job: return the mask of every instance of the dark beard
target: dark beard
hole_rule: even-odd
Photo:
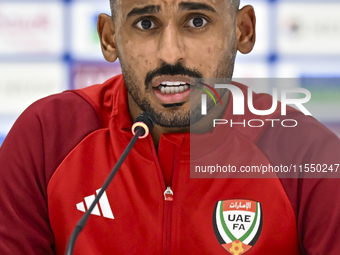
[[[155,118],[155,123],[163,127],[173,128],[174,127],[182,128],[185,127],[190,126],[190,110],[184,111],[179,112],[178,107],[174,106],[164,112],[157,111],[153,108],[152,108],[150,104],[146,99],[142,99],[138,98],[138,93],[136,93],[136,90],[127,87],[126,85],[128,92],[129,93],[134,101],[139,107],[143,112],[150,112]]]
[[[156,124],[157,124],[163,127],[172,128],[181,128],[188,127],[198,121],[203,117],[201,114],[201,105],[198,103],[196,104],[188,110],[180,110],[180,106],[165,107],[162,111],[154,109],[146,98],[141,98],[139,94],[141,89],[138,86],[138,81],[137,77],[132,69],[124,65],[124,61],[120,59],[121,66],[126,88],[128,92],[134,101],[143,112],[146,111],[151,113],[155,118]],[[163,75],[169,75],[173,76],[178,75],[183,75],[194,78],[202,78],[202,74],[196,70],[186,68],[179,63],[175,64],[177,65],[164,64],[158,69],[148,73],[145,79],[144,85],[144,90],[145,94],[153,93],[153,88],[149,85],[153,78]],[[215,78],[231,78],[233,71],[235,58],[236,54],[233,54],[218,65],[219,67],[214,74]],[[214,102],[211,100],[207,101],[208,110],[214,106]],[[228,90],[222,90],[220,96],[222,97]]]

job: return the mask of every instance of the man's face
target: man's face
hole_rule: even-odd
[[[236,51],[235,44],[235,24],[230,2],[225,0],[145,0],[141,1],[129,0],[117,0],[117,15],[115,19],[115,33],[117,48],[124,78],[128,92],[133,100],[133,107],[137,107],[143,111],[149,111],[155,116],[157,124],[166,127],[186,127],[190,125],[190,102],[192,111],[200,115],[200,96],[203,92],[190,83],[190,78],[231,78]]]

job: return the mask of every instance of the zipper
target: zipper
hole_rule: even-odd
[[[174,194],[172,189],[176,183],[177,178],[176,178],[179,171],[179,154],[180,148],[176,146],[175,149],[173,173],[171,185],[172,187],[168,186],[165,191],[164,193],[164,197],[166,205],[166,221],[165,223],[166,231],[164,254],[166,255],[170,255],[171,253],[171,240],[172,220],[172,210],[174,198]]]
[[[165,202],[164,210],[164,214],[163,212],[164,217],[163,226],[164,226],[163,247],[163,254],[166,255],[170,255],[171,253],[171,225],[173,198],[174,200],[174,194],[171,187],[170,186],[166,187],[165,184],[164,178],[159,162],[158,158],[157,153],[154,147],[155,146],[152,146],[152,150],[154,159],[155,159],[156,167],[158,169],[160,180],[161,185],[165,190],[163,194],[164,196],[164,204]],[[179,167],[178,163],[179,155],[179,149],[176,145],[175,151],[174,162],[175,160],[172,179],[172,186],[174,185],[174,181],[176,173]],[[153,145],[153,144],[153,141],[151,136],[149,136],[149,142]]]
[[[164,222],[165,230],[164,251],[164,255],[169,255],[171,252],[171,227],[172,207],[172,203],[174,194],[170,186],[168,186],[165,191],[164,194],[164,198],[166,205],[165,213],[166,215]]]
[[[165,201],[173,201],[173,192],[170,186],[168,186],[165,191],[164,193],[164,197]]]

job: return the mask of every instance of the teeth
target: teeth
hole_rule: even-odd
[[[174,86],[185,85],[186,83],[187,82],[180,81],[176,81],[172,82],[168,81],[164,81],[160,84],[166,86]]]
[[[185,90],[189,89],[189,85],[181,83],[177,85],[179,82],[175,82],[174,81],[175,85],[171,85],[169,86],[164,84],[165,82],[159,86],[159,90],[164,94],[171,94],[184,92]],[[167,83],[168,85],[168,82]]]

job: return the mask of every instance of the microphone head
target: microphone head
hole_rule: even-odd
[[[155,124],[155,119],[153,115],[151,113],[147,112],[144,112],[138,116],[135,120],[134,123],[138,122],[142,122],[142,123],[146,124],[149,129],[150,133],[151,132]]]
[[[141,128],[145,131],[144,132],[140,138],[145,138],[152,130],[155,124],[155,119],[153,115],[151,113],[147,112],[144,112],[141,114],[135,119],[134,124],[132,127],[132,131],[134,135],[137,128]]]

